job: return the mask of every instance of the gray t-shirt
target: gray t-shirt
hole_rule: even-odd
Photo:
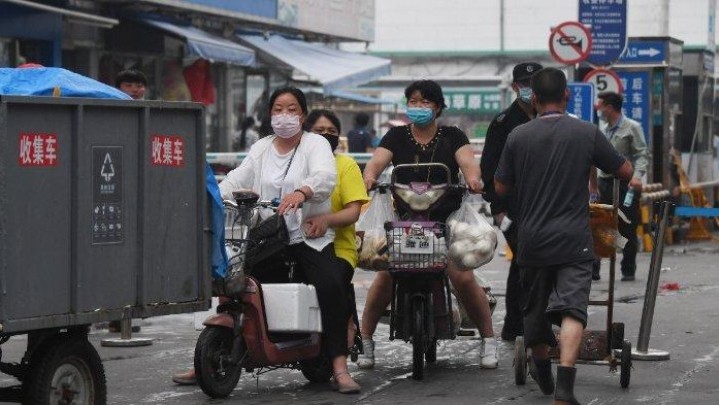
[[[590,168],[594,165],[606,172],[615,173],[626,159],[619,155],[595,125],[564,115],[548,115],[533,120],[514,129],[508,137],[495,177],[500,182],[515,189],[517,194],[519,239],[517,256],[519,265],[533,267],[556,265],[594,259],[589,219],[588,203],[589,199],[588,186]]]

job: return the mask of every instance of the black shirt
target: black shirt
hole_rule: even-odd
[[[530,121],[530,117],[526,113],[519,104],[520,100],[515,100],[510,106],[495,117],[491,122],[488,128],[482,153],[480,164],[482,178],[484,185],[484,196],[487,201],[491,203],[491,211],[493,215],[506,212],[509,218],[513,219],[516,214],[513,203],[514,198],[512,192],[506,196],[500,196],[496,194],[494,184],[494,176],[502,154],[509,133],[516,127]]]
[[[458,127],[439,126],[436,136],[426,146],[420,146],[413,137],[411,133],[410,125],[391,128],[382,139],[379,146],[392,152],[392,163],[395,167],[400,164],[427,163],[443,163],[449,168],[452,184],[458,184],[459,167],[454,154],[463,146],[470,143],[467,137]],[[447,183],[446,172],[437,168],[417,168],[398,171],[397,183],[407,184],[414,181],[428,181],[432,184]],[[430,214],[431,220],[444,222],[451,213],[459,208],[462,196],[451,194],[445,198],[443,204]],[[406,213],[399,212],[401,217]]]
[[[348,145],[348,149],[349,153],[366,153],[368,148],[372,147],[372,136],[370,132],[365,128],[354,128],[348,132],[347,137]]]
[[[588,185],[590,169],[593,165],[608,173],[615,173],[626,160],[615,150],[596,126],[566,115],[553,115],[535,119],[514,129],[509,135],[495,176],[496,180],[516,190],[519,226],[518,265],[532,267],[557,265],[594,259],[594,255],[589,220],[588,202],[589,198]]]

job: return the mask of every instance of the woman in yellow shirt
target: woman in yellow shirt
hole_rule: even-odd
[[[351,157],[341,154],[335,154],[337,170],[337,180],[335,188],[331,196],[331,205],[332,213],[310,218],[306,223],[305,231],[308,237],[317,237],[323,235],[328,227],[335,228],[334,251],[345,270],[344,276],[350,296],[351,317],[349,321],[348,334],[348,346],[352,348],[357,330],[355,323],[357,319],[356,304],[354,297],[354,290],[351,281],[358,262],[358,255],[355,236],[355,224],[359,217],[361,208],[368,200],[368,196],[363,181],[360,169],[356,162]],[[320,135],[326,138],[334,151],[338,145],[341,126],[340,122],[334,113],[328,110],[319,109],[311,112],[306,119],[306,130]]]

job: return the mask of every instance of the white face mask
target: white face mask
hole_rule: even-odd
[[[290,138],[298,134],[301,130],[300,118],[299,115],[289,114],[284,113],[271,116],[271,125],[275,134],[276,135],[281,138]]]

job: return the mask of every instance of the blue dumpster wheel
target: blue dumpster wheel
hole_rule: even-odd
[[[38,354],[42,357],[33,360],[29,376],[25,382],[26,396],[26,404],[54,404],[69,403],[103,405],[107,404],[106,380],[102,362],[96,350],[88,341],[86,335],[78,334],[62,334],[61,337],[53,339],[47,342],[47,346]]]
[[[329,381],[333,373],[331,361],[330,360],[325,353],[320,353],[320,355],[313,359],[299,361],[299,368],[305,378],[309,381],[315,383],[325,383]]]
[[[514,363],[515,385],[525,385],[527,376],[527,363],[528,359],[523,337],[521,336],[517,336],[515,341],[514,358]]]
[[[213,398],[226,398],[235,388],[241,375],[242,368],[240,364],[231,364],[230,359],[234,338],[233,330],[225,327],[211,326],[204,329],[201,333],[196,344],[194,359],[194,364],[197,381],[203,392]],[[244,357],[241,352],[240,358]],[[245,346],[242,344],[243,351]]]
[[[622,352],[620,358],[621,363],[620,368],[620,384],[622,388],[627,388],[630,383],[632,364],[632,345],[630,341],[624,340],[622,347]]]

